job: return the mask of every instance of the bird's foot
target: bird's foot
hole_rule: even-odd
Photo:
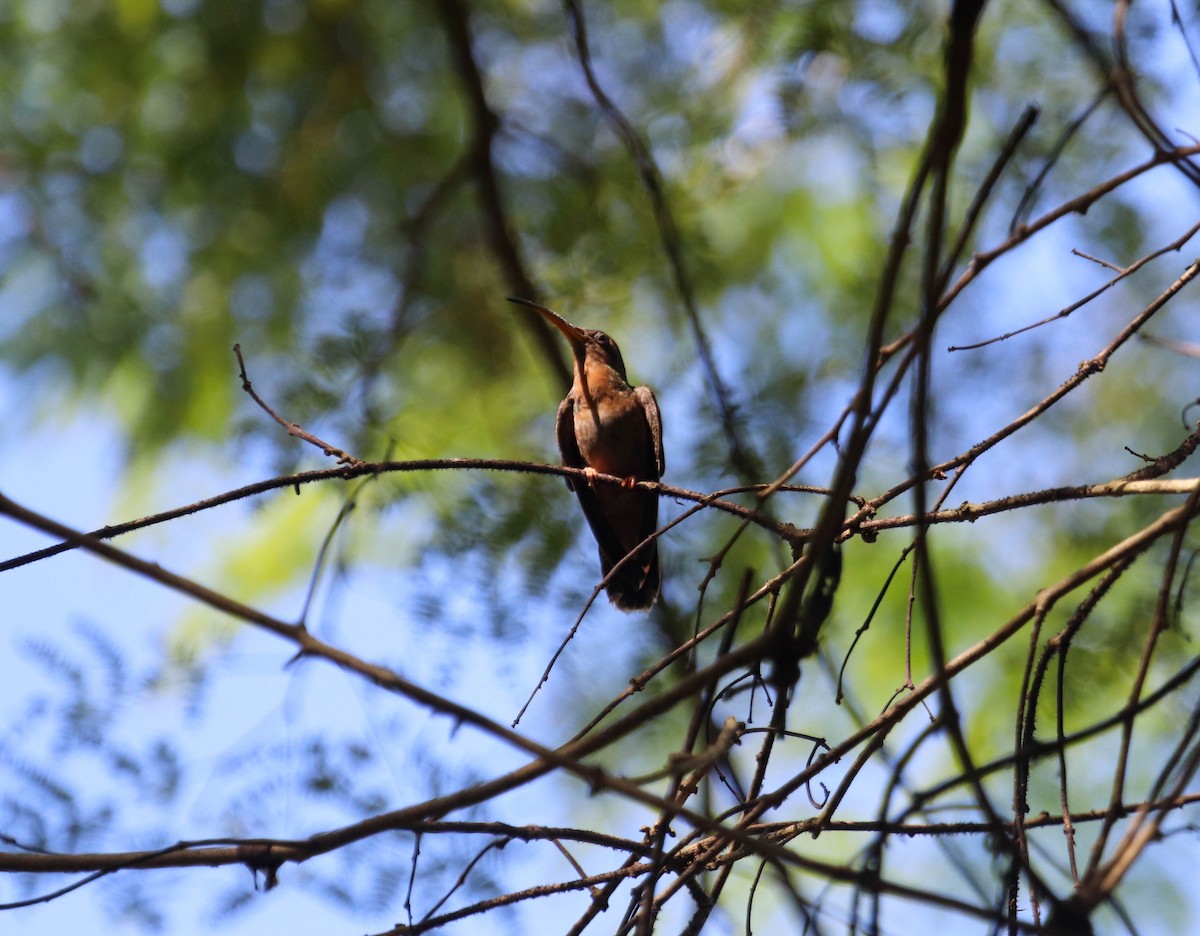
[[[637,479],[631,475],[623,479],[620,486],[625,489],[634,489],[637,483]]]
[[[584,466],[583,468],[584,476],[587,481],[589,487],[595,488],[595,481],[599,473],[594,469],[589,466]]]

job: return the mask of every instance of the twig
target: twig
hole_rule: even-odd
[[[1103,370],[1117,350],[1135,336],[1146,323],[1200,273],[1200,258],[1190,264],[1181,275],[1118,332],[1106,346],[1092,358],[1081,362],[1074,373],[1051,393],[1023,414],[987,438],[951,459],[930,467],[924,474],[914,475],[869,502],[847,523],[854,527],[871,516],[882,506],[925,480],[926,476],[936,478],[971,462],[1034,420],[1084,383],[1087,379]]]
[[[1058,137],[1038,171],[1026,187],[1014,212],[1008,228],[1009,236],[1013,235],[1025,223],[1029,213],[1033,207],[1034,200],[1043,183],[1050,172],[1057,163],[1069,142],[1110,93],[1109,89],[1105,88],[1099,92],[1077,117],[1072,120]]]
[[[953,352],[978,349],[1008,339],[1067,317],[1146,265],[1153,260],[1169,252],[1179,251],[1200,229],[1200,222],[1191,228],[1175,241],[1141,258],[1126,268],[1120,268],[1108,262],[1099,260],[1075,249],[1071,253],[1117,271],[1116,275],[1082,298],[1062,309],[1053,315],[998,336],[970,344],[949,346],[946,350]],[[1146,340],[1151,340],[1144,336],[1139,336]]]
[[[279,424],[284,427],[288,434],[307,442],[321,449],[325,455],[336,457],[338,465],[346,465],[353,468],[361,468],[365,462],[324,441],[303,429],[299,424],[287,421],[280,416],[257,394],[248,378],[240,345],[235,343],[233,350],[237,358],[242,387],[260,408]]]

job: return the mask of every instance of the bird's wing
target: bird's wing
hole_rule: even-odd
[[[648,386],[640,386],[635,389],[636,398],[644,411],[653,442],[655,465],[658,472],[654,480],[660,479],[665,472],[665,459],[662,441],[662,432],[660,412],[655,396]]]
[[[641,537],[625,546],[625,540],[629,538],[622,529],[615,525],[605,508],[604,499],[610,499],[628,497],[629,492],[621,491],[606,485],[599,489],[584,481],[567,477],[568,487],[574,491],[599,547],[602,567],[605,575],[614,563],[620,560]],[[574,426],[574,410],[572,398],[568,397],[560,404],[556,419],[556,433],[563,466],[583,469],[587,466],[580,452]],[[625,519],[625,512],[618,512],[615,516]]]
[[[572,399],[568,397],[562,401],[558,409],[556,417],[556,432],[562,463],[566,467],[581,468],[585,466],[575,435]],[[565,478],[568,489],[576,490],[576,485],[573,478]]]
[[[656,528],[658,495],[648,491],[619,489],[610,485],[593,486],[586,481],[568,478],[568,487],[574,491],[597,544],[602,574],[607,576],[614,565]],[[657,548],[652,544],[619,570],[607,587],[610,599],[621,609],[632,610],[650,607],[659,591],[659,574]],[[648,453],[634,473],[638,478],[653,479],[661,475],[663,465],[659,411],[652,393],[644,386],[636,391],[653,443],[653,454]],[[556,434],[564,467],[586,468],[575,433],[573,400],[569,397],[560,405],[556,419]]]

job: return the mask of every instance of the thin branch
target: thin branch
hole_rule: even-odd
[[[275,490],[287,488],[299,489],[301,485],[331,480],[346,480],[389,473],[447,470],[484,470],[587,479],[583,469],[532,462],[498,459],[444,458],[363,463],[359,465],[297,473],[257,482],[186,505],[136,520],[102,527],[86,534],[93,539],[104,540]],[[767,485],[731,487],[707,494],[654,482],[637,482],[639,486],[670,497],[702,504],[749,521],[779,536],[789,543],[803,543],[808,533],[787,523],[774,521],[747,507],[722,499],[728,495],[763,489]],[[77,548],[77,543],[63,542],[0,562],[0,573]],[[782,490],[794,493],[826,493],[824,489],[801,485],[787,485]],[[600,483],[624,484],[626,479],[598,474],[589,477]],[[864,503],[861,498],[856,501],[860,506]]]
[[[480,212],[490,249],[502,271],[512,294],[535,297],[539,294],[529,275],[519,242],[510,229],[492,149],[501,124],[500,118],[488,102],[483,74],[475,55],[469,8],[465,0],[434,0],[433,4],[442,21],[454,66],[458,74],[472,123],[465,158],[477,190]],[[552,329],[536,316],[521,316],[525,326],[533,331],[542,348],[546,360],[563,386],[570,385],[571,376]]]
[[[692,285],[683,257],[682,237],[666,194],[661,172],[650,149],[635,127],[601,86],[593,68],[583,5],[577,0],[564,0],[564,6],[572,24],[572,37],[584,79],[599,109],[612,126],[635,162],[652,206],[660,237],[676,287],[689,322],[700,359],[718,412],[734,466],[745,480],[764,476],[760,459],[741,437],[738,427],[737,408],[731,392],[721,378],[709,340],[702,324]]]
[[[262,409],[291,435],[317,447],[327,456],[336,457],[339,465],[347,465],[354,468],[362,467],[365,462],[322,440],[305,430],[298,424],[286,420],[276,413],[255,391],[247,374],[240,345],[235,343],[232,349],[237,358],[242,388],[254,401]]]
[[[985,439],[953,458],[931,467],[922,475],[914,475],[872,500],[847,522],[852,526],[857,525],[872,515],[879,507],[909,490],[927,477],[937,478],[971,462],[1040,416],[1094,375],[1103,371],[1114,354],[1126,343],[1162,308],[1200,273],[1200,258],[1190,264],[1181,275],[1118,332],[1116,336],[1095,356],[1080,363],[1073,374],[1051,393],[1023,414]]]
[[[1029,223],[1020,225],[1002,242],[987,250],[976,252],[963,272],[940,299],[939,306],[946,307],[992,263],[1052,224],[1072,214],[1085,214],[1096,203],[1113,191],[1160,166],[1174,164],[1200,153],[1200,144],[1157,152],[1145,161],[1100,183],[1084,193],[1063,203]]]
[[[1071,121],[1055,141],[1041,167],[1027,186],[1014,212],[1008,229],[1010,236],[1027,221],[1028,213],[1032,211],[1034,200],[1046,178],[1057,163],[1069,142],[1110,93],[1108,89],[1101,89],[1079,115]]]
[[[1103,264],[1117,271],[1117,275],[1111,278],[1087,295],[1050,316],[995,337],[970,344],[948,346],[947,350],[953,352],[978,349],[1016,336],[1059,320],[1067,318],[1074,312],[1086,305],[1124,279],[1135,273],[1148,263],[1169,252],[1178,252],[1200,229],[1200,223],[1197,223],[1175,241],[1141,258],[1126,268],[1119,268],[1109,264]],[[1087,259],[1094,259],[1074,249],[1072,252]],[[1149,340],[1147,336],[1142,336],[1144,340]]]

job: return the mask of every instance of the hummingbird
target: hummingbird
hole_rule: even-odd
[[[645,386],[631,387],[617,342],[604,332],[573,325],[554,312],[529,300],[512,297],[508,300],[533,310],[557,329],[569,341],[574,361],[573,385],[556,412],[556,434],[563,465],[583,469],[588,479],[567,478],[567,487],[576,494],[597,543],[602,574],[608,576],[613,567],[657,529],[658,493],[633,487],[637,481],[659,481],[665,469],[659,408],[651,390]],[[650,607],[659,594],[660,578],[657,544],[652,540],[617,570],[605,588],[609,599],[620,610],[631,611]],[[624,478],[622,486],[594,483],[592,476],[598,473]]]

